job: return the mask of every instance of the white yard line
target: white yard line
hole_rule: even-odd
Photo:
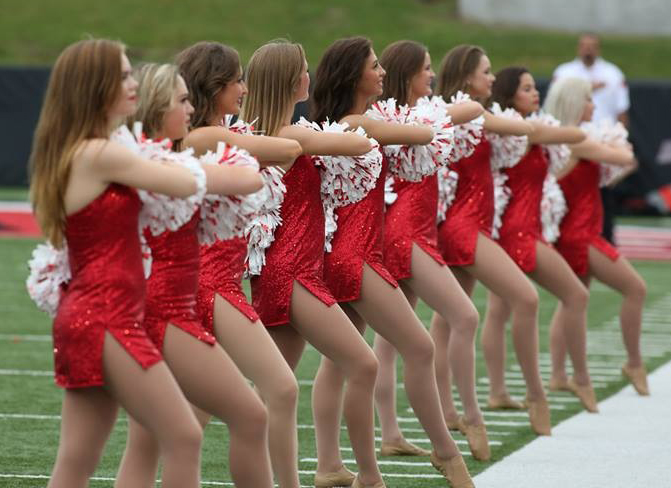
[[[551,437],[540,437],[518,450],[476,477],[475,482],[478,488],[501,487],[532,488],[564,488],[568,486],[598,488],[671,487],[671,418],[668,413],[671,402],[671,361],[648,376],[652,397],[641,397],[629,386],[599,404],[600,414],[581,413],[555,426]]]

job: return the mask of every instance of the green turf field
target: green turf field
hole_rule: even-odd
[[[49,319],[35,308],[25,292],[26,262],[37,241],[32,239],[0,239],[0,386],[0,486],[13,487],[44,486],[53,462],[58,442],[59,412],[62,393],[53,383]],[[617,295],[596,283],[592,288],[589,317],[592,376],[600,399],[620,389],[624,384],[617,372],[623,351],[615,318],[619,303]],[[666,331],[671,310],[671,296],[668,279],[671,263],[637,262],[636,267],[650,285],[644,327],[643,349],[650,370],[671,358],[671,342]],[[297,373],[301,386],[299,413],[300,468],[304,486],[310,483],[315,465],[314,437],[310,407],[311,382],[320,356],[308,347]],[[524,413],[485,412],[489,432],[494,462],[534,438]],[[425,458],[385,458],[381,468],[389,487],[431,487],[444,485]],[[226,430],[220,425],[210,425],[206,431],[203,461],[203,487],[230,481],[226,463]],[[91,486],[111,486],[124,444],[126,425],[122,418],[118,423],[96,475],[101,478],[93,482]],[[398,412],[407,437],[428,448],[426,437],[408,407],[403,389],[399,388]],[[558,422],[580,411],[578,402],[569,394],[551,394],[553,422]],[[556,301],[541,291],[541,351],[547,353],[547,327]],[[509,360],[510,389],[513,396],[522,397],[519,368]],[[484,403],[486,391],[484,363],[478,352],[478,391]],[[472,474],[487,468],[489,463],[476,462],[465,456]],[[483,315],[484,291],[478,287],[474,300]],[[344,431],[342,441],[344,460],[353,460]],[[430,318],[430,311],[421,303],[418,312],[425,324]],[[463,436],[454,434],[464,454],[468,451]],[[545,353],[540,360],[543,367],[548,359]]]
[[[194,2],[179,0],[162,0],[158,3],[132,0],[85,2],[81,0],[36,0],[18,3],[7,0],[0,0],[0,8],[8,14],[0,16],[0,64],[51,64],[66,45],[87,35],[120,39],[129,45],[132,61],[142,60],[167,61],[189,44],[202,40],[216,40],[237,47],[245,63],[257,47],[273,38],[286,37],[305,45],[309,62],[314,68],[325,48],[335,39],[353,35],[366,35],[372,39],[378,52],[391,42],[401,39],[414,39],[426,44],[433,55],[435,66],[447,50],[460,43],[480,44],[489,51],[495,70],[511,64],[525,64],[535,75],[547,77],[559,63],[570,60],[575,54],[576,34],[511,27],[491,27],[461,22],[457,15],[456,0],[340,0],[336,2],[259,0],[249,3],[227,0],[201,0]],[[649,38],[606,35],[603,39],[604,55],[619,66],[629,78],[671,78],[671,63],[661,61],[671,57],[671,44],[668,37]]]

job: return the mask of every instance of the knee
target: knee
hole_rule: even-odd
[[[575,307],[582,309],[586,309],[588,305],[589,297],[589,293],[588,289],[584,286],[579,286],[573,291],[571,295],[571,303],[573,303]]]
[[[164,438],[163,441],[159,440],[161,450],[166,457],[177,456],[181,459],[198,459],[200,455],[200,451],[203,438],[203,431],[195,417],[190,421],[181,422],[177,425],[172,425],[168,427],[169,435]]]
[[[69,472],[80,473],[87,478],[93,476],[101,457],[101,452],[97,452],[89,447],[82,444],[78,445],[70,444],[61,448],[58,455],[58,464],[63,467]]]
[[[647,286],[640,276],[636,279],[631,281],[628,288],[625,292],[625,296],[632,299],[636,300],[638,302],[644,302],[647,295]]]
[[[362,358],[358,362],[351,378],[348,378],[349,381],[357,381],[368,384],[374,385],[377,375],[379,367],[379,363],[374,353],[371,352]]]
[[[279,384],[275,385],[272,392],[268,396],[266,400],[268,403],[270,410],[278,409],[283,410],[294,410],[298,402],[299,388],[297,381],[293,375],[280,380]]]
[[[412,354],[414,359],[423,363],[427,362],[433,364],[435,356],[435,346],[433,341],[427,333],[422,333],[424,334],[419,334],[415,344],[413,346]]]
[[[480,317],[476,308],[471,303],[467,308],[463,310],[458,319],[454,322],[454,329],[466,337],[474,338],[479,324]]]
[[[539,307],[539,297],[538,293],[534,287],[530,287],[529,289],[520,295],[514,303],[516,310],[526,315],[536,315],[538,311]]]

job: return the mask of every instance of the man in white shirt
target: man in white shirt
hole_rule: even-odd
[[[629,93],[625,78],[621,70],[615,65],[600,57],[600,41],[598,36],[594,34],[583,34],[579,39],[577,52],[578,56],[575,60],[560,65],[553,74],[553,80],[568,77],[576,77],[588,80],[592,83],[593,93],[593,100],[595,107],[593,118],[596,121],[603,119],[614,121],[618,120],[627,125],[627,111],[629,107]]]

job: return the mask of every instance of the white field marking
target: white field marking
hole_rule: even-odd
[[[591,380],[596,381],[600,381],[605,382],[614,381],[614,378],[621,377],[621,373],[619,374],[598,375],[592,374],[591,368],[589,371]],[[518,379],[523,378],[523,373],[515,371],[510,371],[505,373],[506,378]],[[544,380],[549,380],[550,376],[547,372],[542,372],[541,377]]]
[[[0,413],[0,418],[17,419],[45,420],[60,420],[62,416],[58,415],[31,414],[20,414],[4,413]]]
[[[526,427],[530,426],[528,422],[507,421],[486,421],[485,424],[487,426],[494,426],[517,427]],[[399,423],[419,423],[418,419],[411,417],[398,417],[397,419]]]
[[[497,418],[504,417],[528,418],[528,413],[524,410],[521,411],[517,410],[507,410],[503,411],[482,411],[482,415],[486,418],[491,417]],[[406,410],[409,414],[413,412],[411,408],[407,408]],[[490,424],[487,420],[484,424]],[[562,409],[564,409],[562,405]]]
[[[510,379],[505,382],[509,385],[523,386],[525,385],[525,381],[521,379]],[[598,388],[602,388],[608,386],[607,383],[599,382],[592,382],[593,387]],[[485,384],[489,384],[489,379],[485,377],[478,378],[478,383]]]
[[[13,376],[48,376],[53,377],[53,371],[26,370],[18,369],[0,369],[0,375]]]
[[[50,475],[38,475],[16,474],[10,474],[0,473],[0,478],[30,479],[50,479]],[[234,486],[234,483],[230,482],[204,481],[200,481],[201,485],[216,486]],[[117,478],[95,476],[90,478],[91,481],[115,481]],[[308,488],[312,485],[301,485],[302,488]],[[161,480],[157,480],[158,483]]]
[[[413,461],[398,461],[382,460],[378,460],[377,464],[381,466],[395,466],[418,467],[430,467],[433,465],[429,462],[421,461],[411,462]],[[318,462],[317,458],[305,457],[307,458],[301,458],[300,462],[313,464]],[[342,462],[349,464],[356,464],[356,460],[345,460]]]
[[[548,402],[551,409],[564,410],[565,406],[564,405],[552,402]],[[455,407],[459,408],[463,407],[461,400],[452,400]],[[479,407],[482,409],[488,409],[486,401],[481,401],[483,402],[479,402]],[[478,400],[486,400],[488,396],[484,395],[478,395]],[[412,408],[408,408],[407,411],[413,411]],[[523,400],[521,397],[518,401],[522,402]],[[507,410],[505,409],[496,409],[499,410]],[[513,409],[507,409],[510,410],[515,410]]]
[[[598,361],[594,360],[587,363],[589,368],[595,367],[608,368],[615,368],[619,369],[622,365],[622,362],[612,361]],[[551,359],[549,357],[540,357],[539,362],[541,366],[547,366],[551,367],[552,365]],[[567,366],[571,366],[567,364]]]
[[[607,367],[598,367],[588,366],[590,373],[593,373],[611,376],[617,376],[621,375],[621,371],[619,368]],[[539,369],[541,373],[551,373],[552,369],[551,365],[547,364],[548,365],[540,365]],[[519,365],[515,364],[511,365],[510,369],[516,372],[521,372],[521,368]],[[572,371],[572,367],[566,367],[567,374],[571,374]]]
[[[46,342],[52,342],[52,335],[44,335],[8,334],[4,333],[0,335],[0,340],[17,341],[23,341]]]

